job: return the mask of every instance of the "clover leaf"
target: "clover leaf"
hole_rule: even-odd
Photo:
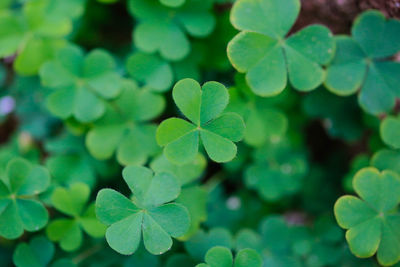
[[[53,257],[55,252],[55,248],[52,242],[42,236],[38,236],[31,239],[29,243],[20,243],[15,250],[13,256],[13,260],[14,264],[18,267],[44,267],[48,266]]]
[[[258,147],[263,145],[268,141],[281,139],[287,131],[288,127],[288,120],[284,113],[277,108],[265,101],[269,99],[257,97],[250,92],[246,92],[246,88],[242,88],[242,85],[229,89],[230,97],[230,102],[227,108],[230,111],[236,112],[242,116],[246,126],[245,132],[243,140],[247,145]]]
[[[196,260],[201,261],[205,256],[208,250],[215,246],[221,246],[229,248],[229,249],[233,247],[233,242],[234,244],[233,238],[231,234],[227,229],[221,228],[213,228],[206,232],[201,229],[187,241],[184,244],[186,251]]]
[[[391,170],[399,174],[400,174],[400,165],[397,163],[400,162],[400,151],[397,150],[381,149],[374,154],[371,159],[371,165],[381,171],[386,170]]]
[[[199,186],[189,186],[191,187],[186,187],[182,189],[181,193],[177,199],[176,198],[176,203],[179,203],[186,207],[189,213],[190,217],[190,226],[186,234],[177,239],[185,241],[198,232],[201,223],[207,219],[207,199],[208,195],[207,191],[203,188]]]
[[[285,196],[290,195],[298,191],[301,187],[303,178],[307,174],[308,166],[304,154],[300,151],[296,151],[286,140],[281,140],[280,142],[274,143],[268,143],[254,152],[255,162],[246,169],[245,174],[245,182],[248,187],[257,190],[262,198],[269,201],[275,201]]]
[[[400,147],[400,143],[399,139],[397,135],[400,129],[400,118],[391,116],[387,116],[381,123],[380,128],[380,135],[384,143],[392,147],[392,148],[399,149]]]
[[[231,24],[241,32],[232,39],[228,45],[228,56],[232,64],[239,72],[246,73],[246,79],[253,92],[261,96],[270,96],[278,94],[283,91],[287,84],[287,75],[294,88],[300,91],[309,91],[315,89],[324,81],[325,73],[320,65],[328,63],[334,54],[335,45],[332,34],[326,27],[319,25],[311,25],[286,38],[285,37],[295,22],[300,9],[300,0],[238,0],[233,6],[231,13]]]
[[[165,155],[161,155],[156,158],[150,163],[150,167],[156,172],[168,172],[174,175],[179,181],[182,186],[189,184],[199,178],[200,178],[206,168],[207,162],[204,156],[199,152],[193,161],[182,165],[177,165],[172,163],[166,159]]]
[[[72,31],[72,20],[83,13],[83,5],[84,1],[80,0],[63,1],[49,0],[36,0],[25,3],[21,12],[11,9],[0,14],[0,57],[7,57],[17,53],[17,56],[14,63],[14,68],[19,74],[26,75],[33,75],[37,73],[41,65],[52,57],[57,49],[65,44],[65,40],[61,39]]]
[[[395,98],[400,97],[400,79],[398,78],[400,73],[400,64],[386,59],[400,51],[400,21],[392,19],[385,19],[384,15],[377,11],[367,11],[358,16],[353,24],[351,37],[345,36],[340,36],[336,38],[337,50],[335,57],[328,68],[325,84],[329,90],[336,94],[343,96],[352,94],[359,90],[358,99],[360,106],[367,112],[375,115],[389,111],[395,106]]]
[[[145,88],[155,92],[163,92],[169,90],[175,80],[186,78],[198,79],[200,75],[198,69],[199,59],[194,55],[195,51],[194,51],[182,60],[174,62],[169,62],[166,60],[155,54],[151,54],[138,51],[128,57],[126,64],[127,71],[132,78],[143,84]]]
[[[41,166],[35,165],[24,159],[20,158],[15,158],[8,163],[5,176],[0,179],[0,235],[8,239],[15,239],[22,235],[25,230],[32,232],[41,229],[47,224],[48,218],[48,213],[45,207],[34,197],[43,192],[48,188],[50,181],[50,176],[47,170]]]
[[[173,80],[173,71],[171,65],[166,61],[154,54],[149,54],[141,52],[137,52],[128,57],[126,64],[127,71],[134,79],[145,84],[145,86],[160,92],[168,90],[172,86]]]
[[[400,245],[398,241],[400,237],[399,227],[400,223],[400,216],[395,210],[400,202],[400,177],[394,172],[387,170],[380,172],[372,167],[361,169],[356,175],[353,180],[353,187],[360,198],[348,195],[340,197],[335,204],[334,209],[335,216],[339,225],[346,230],[346,239],[353,254],[359,257],[364,258],[370,257],[377,253],[378,262],[383,265],[392,265],[396,263],[400,260]]]
[[[215,19],[210,10],[212,4],[212,0],[188,0],[182,6],[175,8],[168,7],[163,5],[157,0],[149,0],[145,1],[139,0],[129,0],[129,9],[131,13],[139,22],[134,31],[134,37],[135,44],[140,50],[148,53],[159,52],[164,59],[175,61],[180,60],[186,57],[190,51],[190,43],[188,39],[187,34],[194,37],[204,37],[210,34],[214,28],[215,24]],[[173,1],[163,0],[169,2]]]
[[[123,90],[120,96],[111,103],[108,107],[105,116],[101,119],[94,123],[93,127],[86,136],[86,145],[90,153],[97,159],[101,160],[108,159],[115,153],[119,163],[123,165],[134,164],[142,164],[146,162],[149,156],[157,153],[159,149],[155,140],[156,126],[148,121],[158,116],[163,110],[165,105],[165,101],[163,97],[144,89],[139,89],[133,81],[125,80],[122,86]]]
[[[229,96],[227,90],[222,84],[215,82],[208,82],[204,84],[202,88],[197,82],[191,79],[184,79],[175,84],[173,91],[173,99],[180,110],[191,122],[178,118],[171,118],[164,121],[160,124],[157,130],[156,136],[158,144],[165,147],[164,152],[167,159],[176,164],[184,164],[193,161],[198,152],[200,139],[208,155],[213,161],[220,162],[226,162],[231,160],[235,157],[237,150],[236,145],[232,142],[237,142],[241,140],[243,136],[245,127],[242,118],[238,115],[234,113],[222,113],[226,107],[229,101]]]
[[[169,203],[178,197],[180,193],[180,187],[179,183],[175,177],[168,173],[158,173],[154,175],[150,169],[144,167],[132,166],[124,167],[123,173],[123,177],[133,194],[132,201],[116,191],[111,189],[103,189],[99,191],[96,201],[96,214],[100,221],[109,226],[106,232],[106,239],[111,248],[122,254],[128,255],[134,253],[137,249],[140,243],[141,238],[143,237],[144,246],[150,253],[158,255],[163,253],[170,249],[172,245],[172,241],[171,237],[180,237],[186,233],[190,224],[190,218],[187,209],[180,204],[173,203]]]
[[[59,242],[62,249],[68,251],[72,251],[78,249],[81,245],[83,237],[82,230],[83,230],[92,237],[100,237],[104,236],[106,227],[97,220],[95,213],[95,205],[87,205],[88,199],[90,195],[90,189],[85,183],[76,183],[71,185],[68,189],[61,187],[57,187],[53,192],[51,199],[53,206],[62,213],[72,217],[73,218],[62,218],[56,219],[50,222],[46,229],[47,236],[52,241]]]
[[[187,1],[185,0],[159,0],[160,2],[161,3],[166,6],[171,7],[178,7],[182,5]]]
[[[59,50],[56,55],[54,60],[44,63],[39,72],[41,78],[42,84],[56,90],[47,97],[47,106],[53,114],[63,119],[66,119],[72,116],[80,122],[87,123],[95,120],[99,118],[104,114],[106,109],[105,100],[113,99],[121,92],[122,81],[120,75],[115,72],[115,63],[113,58],[106,51],[98,49],[91,52],[85,57],[80,49],[72,44]]]
[[[199,264],[195,266],[200,267],[261,267],[263,263],[261,256],[253,249],[249,249],[249,248],[241,250],[236,254],[235,259],[233,259],[232,253],[229,249],[225,247],[221,247],[217,246],[210,249],[207,253],[205,257],[205,263]]]

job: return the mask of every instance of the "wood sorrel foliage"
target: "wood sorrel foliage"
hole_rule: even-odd
[[[400,22],[373,9],[357,15],[347,34],[334,35],[329,29],[337,29],[336,25],[309,25],[302,27],[301,0],[0,0],[0,101],[0,131],[0,265],[21,267],[110,266],[292,267],[397,265],[400,261],[400,121],[398,104],[400,95]]]

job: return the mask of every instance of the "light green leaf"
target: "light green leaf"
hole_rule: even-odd
[[[171,203],[167,204],[165,203],[176,199],[180,191],[180,186],[176,178],[169,173],[157,173],[154,177],[151,170],[144,167],[132,166],[128,166],[123,171],[123,175],[124,179],[133,193],[133,202],[112,189],[103,189],[99,191],[96,201],[96,212],[97,216],[102,223],[109,225],[106,234],[107,241],[112,248],[121,254],[128,255],[134,253],[137,249],[140,243],[141,235],[143,235],[144,246],[151,253],[157,255],[166,252],[172,245],[172,241],[171,237],[179,237],[186,233],[190,224],[190,219],[189,214],[186,208],[179,204]]]
[[[215,82],[208,82],[204,84],[202,88],[197,82],[191,79],[185,79],[178,82],[173,89],[173,98],[178,107],[181,111],[192,123],[176,118],[171,118],[164,121],[158,127],[156,136],[158,144],[165,147],[164,152],[166,158],[175,164],[186,164],[193,161],[198,152],[199,136],[208,154],[212,160],[219,162],[224,162],[232,160],[236,154],[236,146],[233,142],[239,141],[243,138],[245,126],[241,117],[235,114],[222,114],[227,105],[229,100],[229,96],[225,87]]]
[[[400,232],[391,229],[397,229],[397,224],[400,223],[398,214],[393,214],[393,209],[397,207],[400,202],[400,178],[396,173],[387,170],[380,173],[376,168],[369,167],[361,170],[356,174],[353,180],[353,187],[361,199],[351,196],[343,196],[335,203],[334,212],[339,225],[343,228],[347,229],[346,238],[352,253],[359,257],[372,257],[377,251],[378,262],[383,265],[392,265],[396,263],[400,260],[400,244],[398,241]]]
[[[300,2],[296,0],[238,0],[233,6],[231,14],[231,23],[241,32],[234,37],[228,45],[228,57],[233,65],[238,71],[246,73],[246,79],[253,92],[261,96],[273,96],[283,91],[287,84],[287,75],[294,89],[302,91],[310,91],[318,87],[325,80],[325,73],[320,65],[329,63],[334,54],[335,44],[331,32],[325,27],[319,25],[309,26],[290,36],[285,40],[286,35],[294,24],[300,9]]]

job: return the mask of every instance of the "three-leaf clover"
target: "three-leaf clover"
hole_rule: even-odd
[[[283,91],[287,84],[287,75],[294,89],[302,91],[309,91],[318,87],[325,80],[325,73],[320,65],[329,63],[334,54],[335,44],[331,33],[327,28],[320,25],[309,26],[287,38],[285,37],[296,20],[300,9],[300,0],[240,0],[235,2],[231,12],[231,24],[240,31],[230,42],[228,46],[228,56],[233,66],[240,72],[246,73],[246,79],[253,92],[262,96],[268,96],[275,95]]]
[[[165,147],[164,153],[168,160],[176,164],[183,164],[193,161],[198,152],[200,139],[208,155],[213,161],[220,162],[226,162],[231,160],[236,156],[237,148],[233,142],[237,142],[241,140],[243,136],[245,127],[242,118],[238,115],[234,113],[222,113],[226,107],[229,101],[229,97],[227,89],[221,84],[216,82],[207,82],[202,87],[195,81],[191,79],[184,79],[175,84],[173,91],[173,98],[180,111],[191,121],[189,122],[179,118],[170,118],[162,122],[158,127],[156,136],[158,144]]]
[[[389,111],[395,106],[395,98],[400,97],[400,64],[386,59],[400,51],[400,21],[392,19],[386,20],[383,14],[377,11],[367,11],[360,15],[355,21],[352,28],[352,37],[344,36],[340,36],[336,38],[337,50],[335,57],[328,68],[325,84],[329,90],[338,95],[350,95],[361,89],[358,98],[359,103],[364,110],[374,115]]]
[[[99,118],[105,113],[106,109],[105,101],[116,97],[120,93],[122,82],[120,75],[115,72],[115,63],[113,58],[106,51],[98,49],[91,52],[85,57],[81,49],[73,45],[69,45],[59,50],[56,55],[54,60],[44,63],[40,70],[40,75],[43,85],[57,89],[47,97],[47,105],[50,111],[55,115],[63,119],[73,116],[79,121],[85,123],[93,121]]]
[[[68,189],[61,187],[57,187],[53,192],[51,199],[53,206],[59,211],[73,218],[62,218],[56,219],[50,222],[46,229],[47,236],[52,241],[59,242],[62,249],[68,251],[72,251],[78,249],[81,245],[83,237],[82,233],[82,229],[88,234],[93,237],[100,237],[104,236],[106,226],[100,223],[97,219],[95,213],[95,206],[91,205],[87,206],[88,199],[90,195],[90,189],[85,183],[76,183],[71,185]]]
[[[0,58],[9,56],[18,53],[14,63],[14,69],[19,73],[25,75],[31,75],[36,74],[42,64],[53,56],[55,51],[61,46],[63,46],[65,42],[62,38],[72,31],[72,19],[80,16],[83,12],[83,0],[64,1],[46,0],[27,1],[23,6],[22,12],[8,10],[0,14]]]
[[[156,126],[148,121],[155,118],[163,111],[165,104],[163,96],[156,94],[144,89],[140,89],[133,81],[125,80],[122,86],[123,90],[120,96],[112,102],[103,118],[94,123],[93,127],[88,133],[86,137],[86,145],[91,154],[97,159],[103,160],[108,159],[116,152],[117,161],[123,165],[134,164],[142,164],[146,162],[149,156],[154,154],[160,150],[155,140]]]
[[[144,246],[150,253],[158,255],[163,253],[170,249],[172,245],[172,241],[171,237],[179,237],[185,234],[189,227],[190,223],[190,218],[187,209],[180,204],[172,203],[168,203],[177,198],[180,193],[180,187],[179,183],[175,177],[168,173],[158,173],[154,175],[150,169],[144,167],[132,166],[124,167],[123,173],[123,177],[133,194],[132,201],[113,189],[103,189],[99,191],[96,201],[96,214],[100,221],[109,226],[106,232],[106,239],[111,248],[122,254],[128,255],[134,253],[137,249],[140,243],[141,238],[143,238]]]
[[[41,166],[35,165],[24,159],[20,158],[15,158],[8,163],[6,171],[5,177],[1,177],[0,184],[0,235],[8,239],[13,239],[17,238],[23,234],[24,230],[31,231],[37,231],[46,225],[48,220],[48,213],[45,207],[34,197],[43,192],[48,188],[50,181],[50,176],[47,170]]]
[[[398,134],[400,130],[400,118],[391,116],[388,116],[381,122],[380,127],[380,135],[384,143],[396,149],[400,149],[400,141],[398,137]]]
[[[158,51],[164,59],[176,61],[181,60],[189,54],[190,50],[190,43],[186,34],[195,37],[203,37],[209,35],[215,27],[215,19],[210,10],[212,4],[212,0],[189,0],[182,6],[175,8],[168,7],[163,5],[157,0],[129,0],[129,6],[130,12],[140,21],[134,31],[134,37],[135,45],[141,50],[145,52],[152,53]]]
[[[372,167],[361,169],[356,175],[353,180],[353,186],[355,191],[361,198],[348,195],[338,199],[334,207],[334,212],[338,223],[342,228],[346,229],[346,238],[352,253],[361,258],[372,257],[377,251],[377,258],[379,263],[383,265],[392,265],[400,260],[400,243],[399,245],[400,233],[399,229],[400,223],[400,215],[397,213],[396,208],[400,202],[400,178],[395,172],[388,170],[381,172]]]
[[[195,266],[200,267],[261,267],[263,263],[261,256],[253,249],[249,249],[249,248],[241,250],[236,254],[235,259],[233,258],[231,250],[225,247],[221,247],[217,246],[210,249],[205,256],[205,263],[199,264]]]

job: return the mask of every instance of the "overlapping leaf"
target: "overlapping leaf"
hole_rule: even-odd
[[[68,251],[72,251],[78,249],[81,245],[83,238],[82,230],[91,236],[97,238],[104,236],[106,226],[100,223],[96,218],[94,205],[87,205],[88,200],[90,193],[90,189],[86,184],[80,183],[74,183],[67,189],[58,186],[53,192],[51,199],[53,205],[56,209],[73,218],[62,218],[56,219],[50,222],[46,229],[47,235],[51,241],[59,242],[62,249]]]
[[[185,79],[178,82],[173,89],[173,98],[180,111],[190,120],[190,122],[177,118],[171,118],[166,120],[161,123],[157,130],[157,141],[159,145],[165,146],[164,153],[168,160],[176,164],[184,164],[193,160],[198,152],[200,139],[208,155],[213,161],[220,162],[226,162],[231,160],[235,157],[237,150],[236,145],[232,142],[237,142],[241,140],[243,136],[245,127],[242,118],[238,115],[234,113],[222,113],[226,107],[229,101],[229,96],[227,90],[223,85],[216,82],[208,82],[204,84],[202,88],[197,82],[191,79]]]
[[[14,67],[17,72],[24,75],[32,75],[37,73],[40,67],[44,62],[52,57],[57,49],[65,44],[65,40],[61,39],[72,31],[72,19],[80,16],[83,12],[83,0],[60,1],[56,0],[37,0],[35,1],[30,1],[25,4],[21,13],[9,10],[0,14],[0,57],[5,57],[10,56],[16,53],[18,54],[15,60]]]
[[[118,161],[121,165],[136,164],[141,164],[145,163],[150,155],[154,155],[159,149],[157,145],[155,137],[156,127],[154,124],[147,122],[158,116],[163,110],[166,102],[162,96],[143,89],[139,89],[133,81],[127,80],[123,82],[123,90],[120,96],[111,103],[104,117],[95,123],[93,128],[89,131],[86,137],[86,145],[91,154],[96,158],[101,160],[108,159],[115,153]]]

